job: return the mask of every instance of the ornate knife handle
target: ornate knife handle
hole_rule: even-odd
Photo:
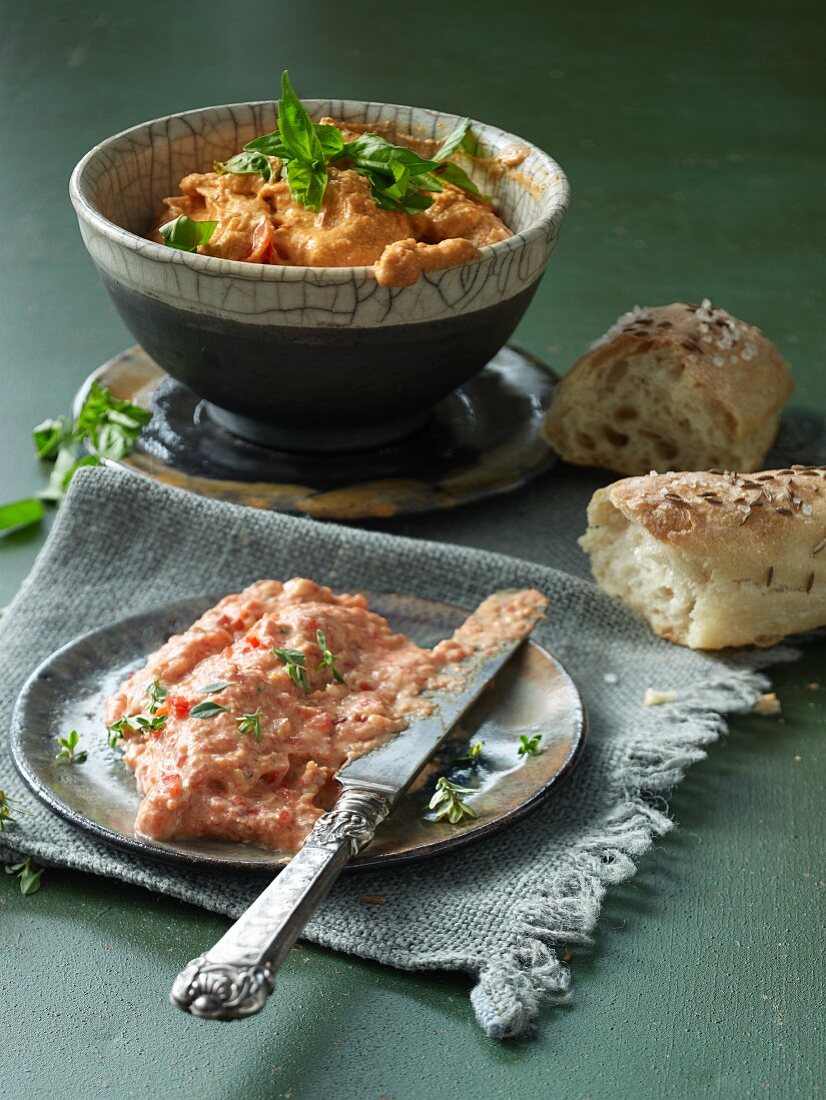
[[[331,811],[320,817],[294,858],[210,951],[191,961],[174,982],[169,999],[174,1005],[198,1017],[229,1020],[260,1012],[275,986],[275,974],[320,902],[324,898],[350,858],[373,839],[376,828],[392,808],[388,797],[376,790],[345,788]]]

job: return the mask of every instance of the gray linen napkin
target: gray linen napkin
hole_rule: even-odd
[[[536,813],[497,836],[455,854],[394,871],[368,872],[341,880],[306,931],[309,940],[402,968],[463,970],[477,979],[471,998],[481,1027],[492,1037],[514,1036],[529,1026],[542,999],[564,999],[571,977],[557,955],[561,946],[589,941],[606,887],[635,873],[635,861],[670,824],[661,799],[726,728],[721,714],[748,710],[767,683],[754,669],[782,655],[748,654],[726,661],[670,645],[652,636],[642,621],[587,581],[555,569],[480,550],[326,524],[206,501],[116,470],[90,469],[79,472],[32,572],[0,623],[0,719],[6,727],[15,698],[27,674],[49,653],[78,634],[109,621],[191,595],[237,589],[260,577],[306,575],[341,590],[365,587],[399,591],[471,606],[503,586],[535,586],[549,595],[552,608],[536,636],[562,659],[588,699],[591,724],[586,752],[569,779]],[[16,776],[4,742],[0,750],[0,785],[28,811],[0,836],[0,862],[22,852],[44,862],[121,878],[237,918],[261,887],[260,881],[186,872],[124,854],[64,823],[34,799]],[[557,471],[554,494],[537,489],[542,508],[548,560],[574,561],[590,488],[586,475]],[[679,690],[679,702],[654,709],[642,706],[647,687]],[[526,511],[526,494],[517,494],[498,516]],[[367,907],[357,897],[371,892],[386,895],[386,905]],[[506,545],[519,547],[517,521],[505,533]],[[565,523],[551,512],[554,500],[564,504]],[[460,537],[471,534],[463,518]]]

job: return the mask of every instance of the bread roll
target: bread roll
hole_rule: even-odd
[[[588,509],[589,527],[579,543],[590,556],[593,575],[607,593],[619,597],[643,615],[655,632],[674,642],[702,650],[744,645],[770,646],[784,636],[826,625],[826,467],[795,467],[745,476],[721,471],[652,475],[624,479],[595,492]]]
[[[706,300],[699,306],[682,303],[634,310],[621,317],[560,382],[545,423],[546,438],[563,459],[574,464],[603,467],[627,474],[641,474],[653,470],[692,470],[719,467],[751,471],[759,468],[776,436],[780,412],[793,387],[787,364],[773,345],[755,327],[739,321]]]

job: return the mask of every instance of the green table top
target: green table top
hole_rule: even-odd
[[[65,409],[83,376],[130,342],[83,249],[65,190],[71,167],[98,139],[150,117],[205,104],[269,97],[284,66],[303,93],[429,104],[484,119],[531,138],[557,156],[571,177],[575,198],[558,252],[519,335],[521,342],[560,371],[619,313],[633,304],[710,297],[769,332],[794,366],[797,405],[826,409],[823,374],[822,194],[826,163],[821,4],[697,0],[690,5],[544,0],[508,5],[482,0],[460,7],[425,0],[404,10],[371,0],[348,6],[329,0],[306,5],[209,2],[120,4],[43,0],[35,6],[1,0],[3,87],[0,114],[5,181],[1,240],[3,382],[0,481],[4,501],[29,494],[44,480],[30,449],[29,427]],[[266,1014],[234,1027],[195,1021],[166,1005],[169,983],[181,964],[214,941],[227,924],[218,917],[119,883],[49,869],[38,894],[23,899],[10,878],[0,881],[0,966],[3,1000],[0,1082],[8,1097],[321,1097],[407,1100],[418,1096],[610,1098],[814,1096],[823,1082],[823,740],[826,721],[826,649],[821,643],[775,676],[783,718],[744,717],[690,774],[670,805],[679,827],[644,859],[636,878],[609,893],[594,947],[574,952],[574,1002],[544,1012],[536,1039],[503,1044],[484,1039],[474,1022],[462,976],[405,974],[305,946],[291,954]],[[0,603],[8,602],[30,567],[44,532],[11,535],[0,547]]]

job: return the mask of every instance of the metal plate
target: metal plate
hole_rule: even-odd
[[[342,455],[288,454],[242,440],[219,425],[209,413],[207,403],[169,376],[137,345],[103,365],[88,378],[75,397],[76,413],[93,380],[105,385],[119,398],[128,399],[153,411],[153,420],[142,432],[132,453],[117,464],[133,472],[201,495],[238,504],[328,519],[357,520],[448,508],[516,489],[554,464],[557,458],[541,432],[556,380],[552,370],[520,349],[505,346],[479,374],[437,404],[426,426],[398,444]]]
[[[202,840],[154,841],[133,835],[133,826],[140,799],[132,773],[124,766],[119,751],[110,749],[102,719],[103,699],[173,633],[184,630],[219,597],[198,597],[117,622],[76,639],[53,654],[30,676],[17,701],[10,734],[12,756],[18,769],[35,794],[63,818],[109,842],[139,854],[179,864],[232,872],[275,872],[290,859],[287,854],[244,844]],[[521,649],[485,695],[475,704],[378,833],[373,843],[350,866],[380,866],[433,855],[492,834],[535,807],[574,765],[584,741],[585,709],[576,687],[556,658],[532,641]],[[451,605],[397,594],[369,593],[370,607],[388,618],[392,626],[427,648],[452,633],[469,612]],[[480,788],[474,802],[479,818],[461,826],[430,822],[424,816],[437,776],[445,774],[464,785]],[[75,728],[89,759],[73,767],[56,762],[57,739]],[[485,746],[480,766],[470,769],[454,763],[471,741],[481,738]],[[542,754],[519,758],[517,750],[521,733],[542,733]]]

